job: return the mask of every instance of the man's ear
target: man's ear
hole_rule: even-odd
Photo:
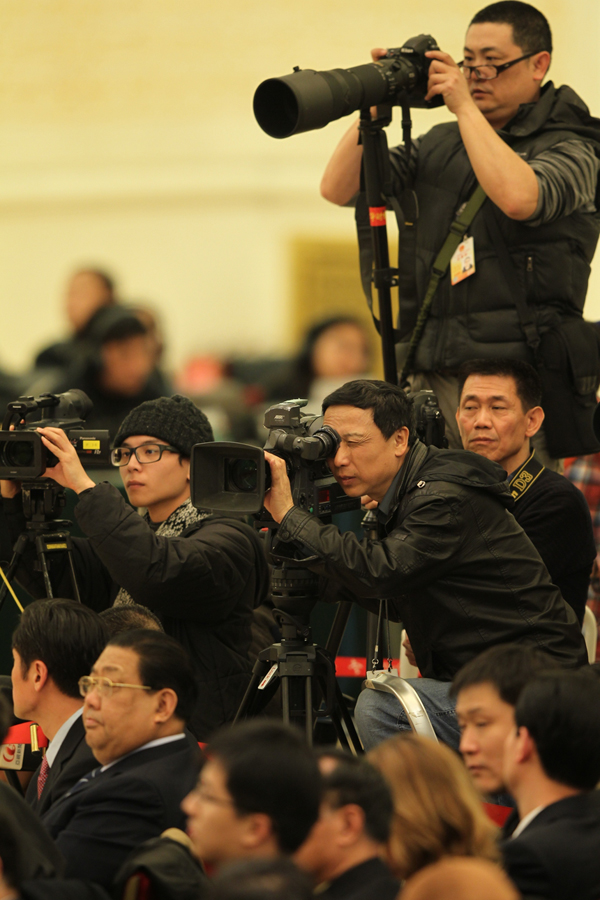
[[[29,677],[31,680],[33,687],[36,692],[40,692],[48,681],[49,676],[48,673],[48,669],[45,663],[41,660],[34,660],[29,669]]]
[[[545,414],[541,406],[536,406],[527,411],[526,415],[527,419],[527,425],[525,435],[529,438],[535,435],[539,430],[545,417]]]
[[[174,690],[169,688],[165,688],[156,693],[156,701],[155,716],[154,720],[156,724],[161,724],[168,721],[174,715],[178,702],[178,697]]]
[[[271,818],[267,814],[257,812],[248,814],[244,817],[245,821],[245,826],[243,834],[241,837],[241,842],[246,850],[252,851],[270,842],[276,842]]]
[[[551,63],[551,54],[547,51],[543,51],[533,57],[532,58],[533,77],[535,81],[542,81],[546,75]]]
[[[358,804],[346,804],[336,812],[341,818],[337,841],[338,845],[343,846],[351,846],[364,834],[365,814],[363,809]]]
[[[394,437],[394,451],[396,456],[400,457],[405,455],[408,449],[409,429],[405,426],[396,431]]]
[[[515,760],[519,763],[524,763],[528,762],[537,755],[537,752],[533,738],[525,726],[519,726],[517,733],[517,739],[515,751]]]

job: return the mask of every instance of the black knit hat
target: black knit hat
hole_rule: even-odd
[[[114,440],[114,448],[119,446],[131,435],[147,435],[167,442],[179,450],[187,457],[191,456],[192,445],[199,443],[210,442],[214,440],[212,428],[206,416],[189,398],[177,394],[171,397],[163,397],[142,403],[130,412],[123,421]]]

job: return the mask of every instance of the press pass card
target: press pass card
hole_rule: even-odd
[[[469,237],[460,243],[451,259],[450,265],[451,281],[452,285],[456,284],[475,273],[475,265],[474,242],[473,237]]]

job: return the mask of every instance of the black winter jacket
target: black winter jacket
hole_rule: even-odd
[[[427,448],[417,441],[404,462],[391,513],[378,541],[360,540],[352,533],[341,534],[334,526],[323,526],[316,517],[295,507],[284,517],[277,537],[284,541],[295,541],[312,554],[304,564],[338,584],[338,599],[351,599],[371,610],[378,610],[378,598],[388,598],[393,616],[404,622],[422,675],[440,680],[450,680],[461,666],[489,646],[509,642],[524,643],[546,651],[567,668],[586,664],[585,646],[575,614],[552,583],[536,549],[508,510],[512,503],[503,468],[474,453]]]
[[[268,590],[268,567],[260,540],[250,527],[236,520],[210,517],[199,522],[179,537],[158,537],[146,522],[123,498],[116,488],[107,483],[102,483],[80,495],[76,508],[76,518],[87,539],[73,538],[73,556],[78,585],[83,602],[98,611],[111,606],[120,588],[125,588],[136,602],[148,607],[159,616],[167,633],[181,642],[191,655],[200,692],[200,701],[190,727],[198,739],[203,740],[219,725],[232,720],[249,681],[251,669],[248,653],[251,637],[252,610],[266,599]],[[29,547],[17,574],[19,582],[36,598],[45,596],[42,579],[32,569],[34,549]],[[51,556],[51,577],[55,596],[73,596],[64,554]],[[3,501],[14,540],[25,526],[20,499]]]

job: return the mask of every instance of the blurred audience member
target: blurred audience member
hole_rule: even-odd
[[[479,797],[462,763],[454,752],[446,746],[411,733],[406,733],[384,741],[369,752],[367,758],[383,775],[391,787],[394,805],[391,834],[387,849],[387,859],[392,871],[401,880],[407,880],[417,871],[446,856],[469,856],[498,861],[499,855],[496,840],[497,829],[486,816]]]
[[[313,896],[310,879],[288,859],[284,857],[265,859],[248,859],[230,864],[217,874],[214,880],[214,892],[211,896],[211,900],[310,900]]]
[[[596,789],[600,778],[600,681],[587,671],[544,674],[524,688],[515,707],[515,726],[506,740],[504,754],[504,780],[517,803],[520,820],[510,839],[504,842],[503,853],[506,870],[522,894],[557,900],[570,897],[580,900],[596,900],[600,895],[600,792]]]
[[[417,873],[408,883],[401,894],[402,900],[483,900],[520,900],[520,895],[506,876],[497,865],[486,860],[461,857],[453,857],[440,860]]]
[[[158,617],[149,608],[136,603],[128,605],[110,607],[100,612],[100,617],[108,631],[110,637],[125,631],[140,629],[146,629],[164,631],[163,625]]]
[[[97,764],[86,742],[82,716],[83,701],[78,684],[80,678],[88,674],[104,648],[108,637],[107,629],[95,612],[80,603],[64,599],[52,599],[35,602],[26,607],[12,636],[12,650],[14,661],[12,676],[14,710],[17,717],[36,722],[50,741],[44,760],[30,781],[26,795],[27,802],[41,816]]]
[[[484,795],[497,795],[506,791],[503,774],[504,744],[509,734],[514,728],[514,708],[524,687],[541,673],[558,669],[556,662],[541,650],[518,644],[507,644],[490,648],[476,657],[459,670],[452,682],[451,695],[456,698],[456,711],[461,733],[460,750],[467,768],[475,784]]]
[[[80,690],[84,697],[83,720],[87,741],[99,765],[47,811],[41,819],[65,858],[67,877],[87,879],[110,888],[119,868],[131,851],[150,838],[157,837],[168,827],[182,828],[185,822],[179,804],[197,780],[199,749],[183,732],[196,704],[197,690],[190,661],[182,646],[172,638],[158,631],[138,630],[121,633],[111,639],[93,667],[90,675],[80,679]]]
[[[295,854],[295,862],[312,875],[318,885],[326,885],[319,897],[328,900],[368,900],[375,896],[380,900],[395,900],[400,886],[381,858],[390,836],[390,829],[393,807],[390,790],[382,775],[364,759],[350,756],[343,757],[327,755],[320,756],[319,763],[323,777],[323,798],[321,802],[319,817],[306,840]]]
[[[318,816],[321,784],[318,766],[310,749],[306,744],[302,732],[274,721],[257,720],[221,729],[210,742],[207,751],[208,761],[203,767],[198,784],[183,801],[182,808],[187,816],[187,830],[197,855],[202,861],[218,868],[231,861],[254,857],[271,858],[294,853],[306,838]]]
[[[336,316],[321,321],[312,326],[306,334],[301,348],[295,359],[273,377],[266,385],[266,398],[272,402],[298,398],[308,398],[307,411],[320,414],[323,397],[355,377],[368,377],[372,362],[368,332],[362,323],[352,317]]]
[[[593,525],[596,554],[589,585],[587,601],[595,616],[600,627],[600,453],[570,459],[565,460],[564,474],[583,494],[589,507]],[[600,658],[600,644],[597,644],[597,650],[596,659]]]

